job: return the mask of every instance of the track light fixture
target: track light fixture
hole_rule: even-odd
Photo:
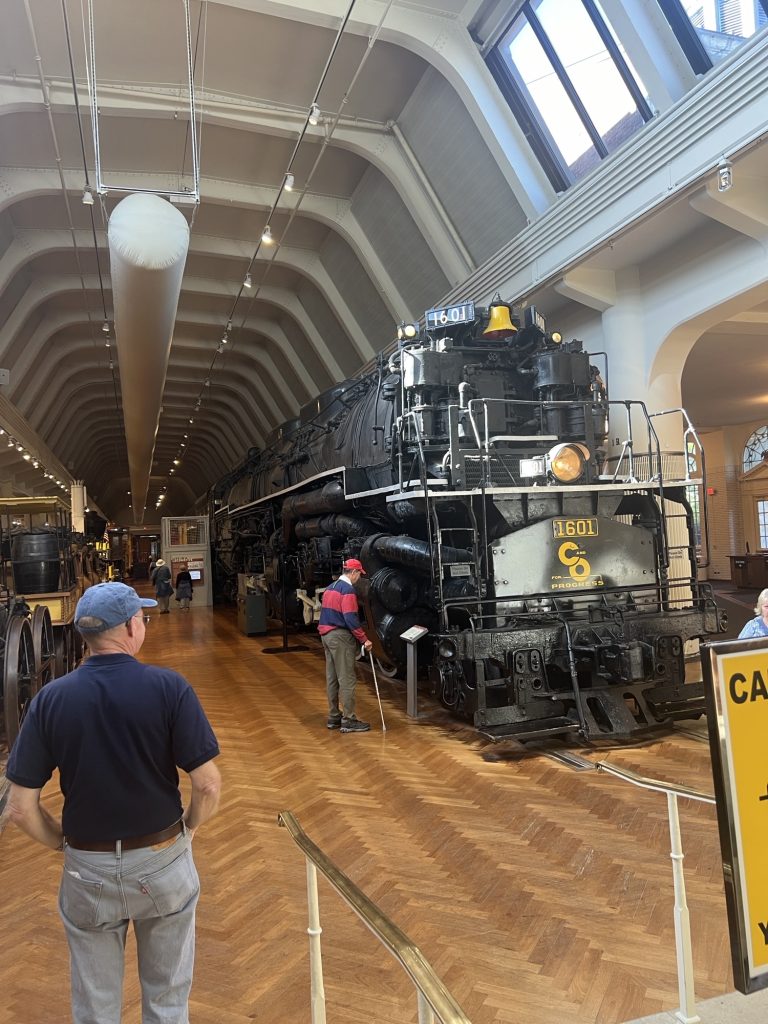
[[[86,188],[83,193],[82,200],[83,205],[92,206],[94,205],[94,198],[92,193],[90,189]]]
[[[252,281],[251,274],[247,273],[244,280],[243,284],[246,289],[250,289],[252,286]]]
[[[228,336],[226,333],[222,336],[221,341],[221,345],[226,345],[228,342]]]
[[[724,155],[717,167],[717,186],[719,192],[724,192],[729,190],[733,184],[733,168],[731,163]]]
[[[102,325],[102,331],[106,334],[108,334],[110,330],[110,326],[108,320],[105,319]]]
[[[309,124],[315,126],[319,124],[321,117],[320,107],[314,101],[311,106],[308,118]]]
[[[286,174],[284,186],[285,191],[292,192],[294,188],[295,180],[293,173],[289,173]]]
[[[269,245],[274,243],[274,241],[270,225],[267,224],[264,229],[262,233],[261,238],[262,243]]]

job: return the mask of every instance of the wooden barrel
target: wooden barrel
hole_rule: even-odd
[[[59,587],[59,554],[58,539],[55,532],[20,533],[13,537],[11,552],[14,581],[14,590],[16,595],[25,595],[56,592]]]

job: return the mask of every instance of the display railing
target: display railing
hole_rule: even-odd
[[[370,930],[385,949],[394,957],[409,976],[415,987],[419,1024],[471,1024],[470,1020],[447,989],[417,946],[341,871],[305,833],[292,813],[288,811],[280,811],[277,824],[286,828],[306,859],[311,981],[311,1024],[325,1024],[326,1019],[321,947],[321,934],[317,880],[317,870],[324,875],[336,892]]]

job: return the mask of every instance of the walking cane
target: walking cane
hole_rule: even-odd
[[[384,720],[382,705],[380,697],[375,667],[372,652],[368,651],[373,675],[374,683],[379,706],[382,724],[382,731],[386,733],[386,726]]]

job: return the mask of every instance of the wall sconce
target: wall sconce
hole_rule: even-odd
[[[733,169],[730,161],[723,157],[718,165],[717,172],[717,186],[719,192],[726,192],[733,186]]]

